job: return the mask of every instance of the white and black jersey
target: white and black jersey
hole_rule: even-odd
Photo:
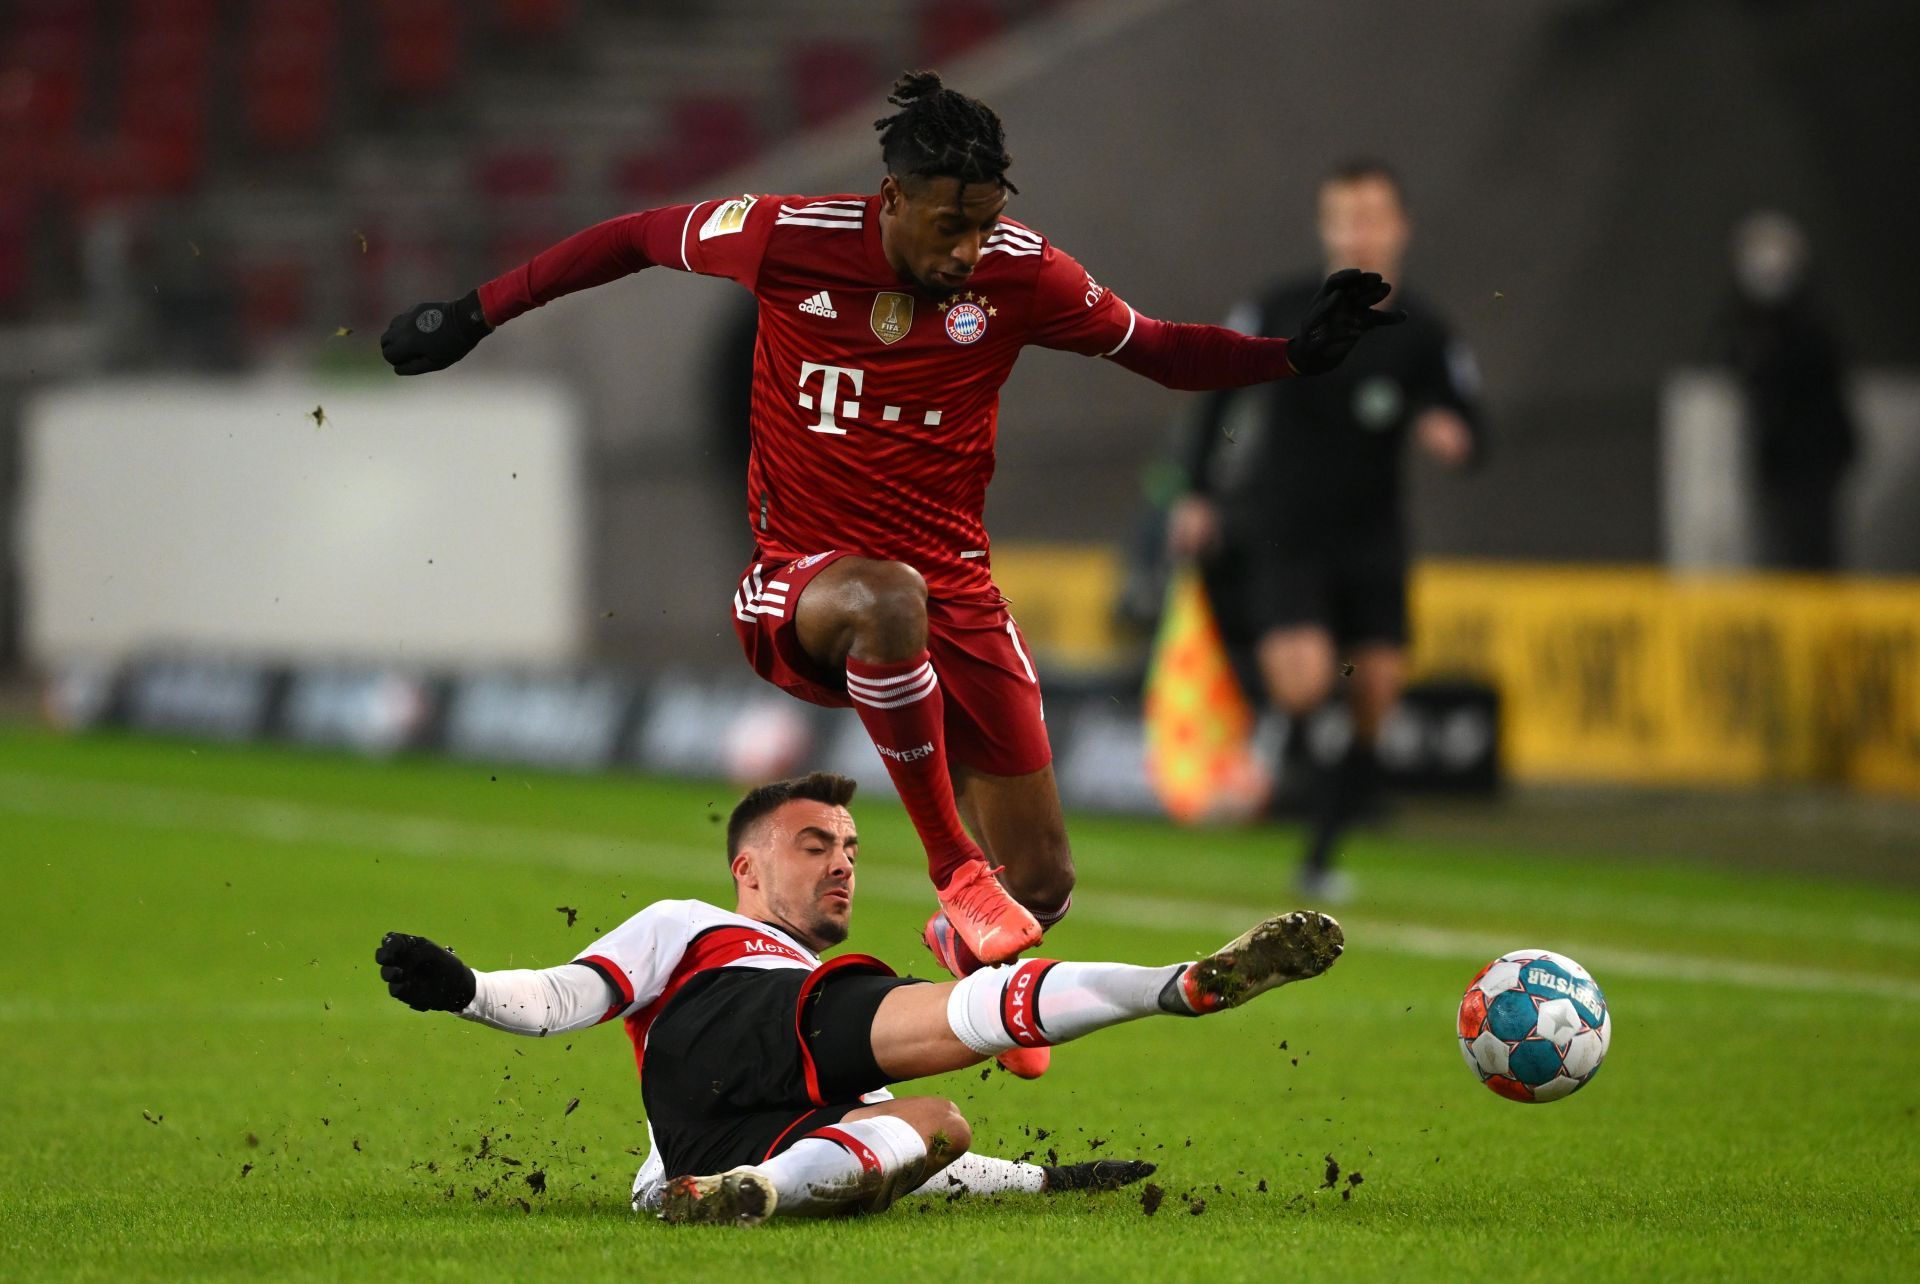
[[[572,961],[601,975],[613,993],[602,1020],[622,1019],[636,1053],[652,1151],[634,1181],[635,1204],[651,1205],[665,1179],[687,1173],[710,1173],[765,1160],[801,1134],[835,1122],[860,1106],[891,1098],[870,1050],[871,1018],[886,990],[906,982],[869,955],[844,955],[825,963],[785,931],[702,901],[658,901],[592,944]]]

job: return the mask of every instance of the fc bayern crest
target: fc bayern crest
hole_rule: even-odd
[[[947,334],[954,342],[965,345],[975,343],[984,336],[988,322],[988,313],[980,306],[972,302],[963,302],[952,305],[946,312],[945,325]]]

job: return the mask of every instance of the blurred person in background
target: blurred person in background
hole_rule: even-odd
[[[1289,719],[1286,761],[1306,771],[1310,834],[1300,879],[1303,890],[1330,902],[1351,894],[1349,881],[1332,867],[1345,828],[1372,806],[1378,773],[1374,748],[1382,723],[1399,698],[1405,681],[1407,539],[1402,510],[1402,461],[1408,436],[1446,466],[1464,467],[1481,454],[1476,366],[1435,311],[1396,283],[1390,301],[1410,319],[1355,351],[1339,368],[1318,379],[1268,385],[1252,392],[1255,429],[1227,461],[1220,449],[1237,403],[1229,392],[1209,396],[1185,446],[1186,490],[1169,512],[1168,542],[1176,559],[1198,559],[1222,634],[1230,650],[1252,656],[1267,699]],[[1318,227],[1328,271],[1355,267],[1397,283],[1413,226],[1404,193],[1394,171],[1377,160],[1356,160],[1332,168],[1318,190]],[[1317,275],[1284,277],[1237,306],[1228,325],[1251,334],[1282,334],[1319,287]],[[1305,719],[1331,698],[1337,670],[1348,677],[1351,740],[1332,762],[1311,763],[1304,742]]]
[[[1739,222],[1732,237],[1733,297],[1724,322],[1724,355],[1740,380],[1751,450],[1760,564],[1779,570],[1832,571],[1837,565],[1837,494],[1858,449],[1856,430],[1844,393],[1844,371],[1832,333],[1815,306],[1809,284],[1807,241],[1795,222],[1781,213],[1759,210]]]

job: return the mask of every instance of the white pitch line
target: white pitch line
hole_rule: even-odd
[[[1576,958],[1596,974],[1633,976],[1650,980],[1723,983],[1747,988],[1872,996],[1920,1003],[1920,981],[1829,969],[1808,968],[1624,948],[1576,940],[1554,942],[1552,949]],[[1459,959],[1474,967],[1515,948],[1548,947],[1539,940],[1517,940],[1512,936],[1339,915],[1351,947],[1371,947],[1425,958]],[[1134,928],[1201,926],[1230,935],[1247,927],[1250,906],[1108,894],[1088,894],[1084,910],[1076,892],[1075,913]]]
[[[219,833],[263,842],[321,844],[444,860],[473,860],[600,873],[615,872],[684,873],[718,867],[717,851],[705,845],[631,840],[530,826],[499,825],[134,784],[79,781],[0,771],[0,812],[66,820],[129,824],[158,829]],[[1557,940],[1554,945],[1600,974],[1627,975],[1653,980],[1719,983],[1746,988],[1853,995],[1920,1003],[1920,981],[1851,971],[1772,964]],[[1075,917],[1084,920],[1151,930],[1201,930],[1229,935],[1245,928],[1255,908],[1241,903],[1108,892],[1094,885],[1077,894]],[[1521,943],[1487,933],[1352,916],[1343,920],[1353,943],[1421,957],[1481,962]],[[902,870],[868,868],[861,873],[862,892],[893,903],[922,903],[930,900],[923,880]],[[12,858],[35,856],[30,851],[7,853]]]

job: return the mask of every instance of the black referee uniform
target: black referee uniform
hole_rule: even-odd
[[[1473,434],[1475,459],[1483,453],[1476,373],[1470,356],[1419,298],[1397,290],[1387,304],[1408,311],[1406,323],[1375,330],[1332,372],[1209,395],[1186,446],[1184,465],[1191,491],[1214,500],[1221,517],[1221,543],[1202,565],[1209,594],[1226,641],[1240,651],[1276,629],[1318,624],[1342,644],[1405,644],[1407,544],[1402,501],[1404,441],[1421,412],[1438,406],[1459,413]],[[1252,334],[1282,338],[1292,333],[1322,282],[1317,277],[1286,280],[1236,310],[1228,325]],[[1228,446],[1227,431],[1237,422],[1252,433]]]

